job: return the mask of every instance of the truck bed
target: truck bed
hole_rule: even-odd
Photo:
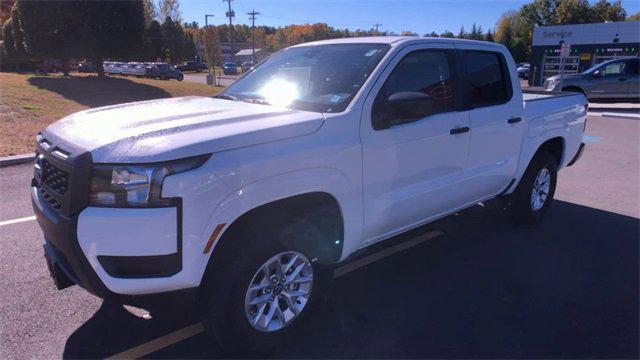
[[[574,118],[586,110],[586,106],[587,102],[585,97],[581,93],[561,92],[555,92],[531,90],[523,90],[523,94],[525,117],[530,120],[541,117],[549,117],[557,119],[561,114],[570,118]]]

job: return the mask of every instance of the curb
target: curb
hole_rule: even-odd
[[[619,118],[628,119],[636,119],[640,120],[640,114],[632,113],[627,113],[605,112],[598,112],[590,111],[589,110],[588,115],[592,116],[607,117]]]
[[[30,153],[26,154],[16,155],[4,157],[0,157],[0,167],[4,167],[22,164],[28,163],[33,161],[35,157],[35,153]]]

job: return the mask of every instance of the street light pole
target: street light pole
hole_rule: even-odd
[[[207,84],[212,85],[214,77],[212,73],[212,66],[210,56],[211,55],[207,53],[206,55],[208,72],[207,80]],[[205,51],[206,53],[208,47],[206,43],[207,39],[205,38],[207,37],[208,19],[210,17],[214,17],[214,15],[210,14],[205,14],[205,26],[204,30],[205,42]]]

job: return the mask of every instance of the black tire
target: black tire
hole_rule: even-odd
[[[540,221],[544,216],[553,202],[557,179],[557,171],[558,163],[552,154],[546,151],[542,151],[537,153],[531,161],[522,178],[512,195],[510,200],[511,206],[510,210],[513,218],[517,223],[531,225]],[[545,169],[549,172],[550,178],[549,190],[542,206],[538,209],[534,209],[532,202],[532,195],[536,179],[542,170]]]
[[[177,80],[178,81],[183,81],[183,77],[184,79],[183,75],[178,75]]]
[[[321,241],[322,233],[316,228],[303,219],[298,219],[282,212],[269,217],[271,221],[278,219],[279,225],[251,222],[226,238],[215,250],[204,277],[200,303],[203,316],[203,323],[210,336],[225,352],[225,356],[267,356],[303,334],[307,328],[305,325],[324,302],[332,276],[332,267],[328,265],[321,265],[314,262],[314,255],[307,251],[306,241]],[[244,306],[246,291],[252,279],[260,267],[273,256],[286,251],[296,251],[302,254],[311,262],[313,271],[313,285],[309,299],[298,317],[282,329],[272,332],[261,332],[252,327],[248,321]]]
[[[167,80],[167,78],[165,74],[160,74],[159,79],[162,80]]]

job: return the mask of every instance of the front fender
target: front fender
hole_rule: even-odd
[[[200,278],[204,272],[210,256],[215,250],[217,244],[233,222],[249,211],[263,205],[279,200],[308,193],[321,192],[326,193],[334,197],[337,201],[343,218],[344,232],[342,259],[357,248],[357,240],[362,230],[362,207],[357,205],[362,204],[360,188],[359,184],[354,184],[340,171],[330,168],[311,168],[293,171],[262,179],[245,185],[228,195],[211,214],[200,236],[203,249],[210,236],[219,224],[226,224],[222,232],[217,236],[210,252],[200,257],[199,261],[201,271]]]

